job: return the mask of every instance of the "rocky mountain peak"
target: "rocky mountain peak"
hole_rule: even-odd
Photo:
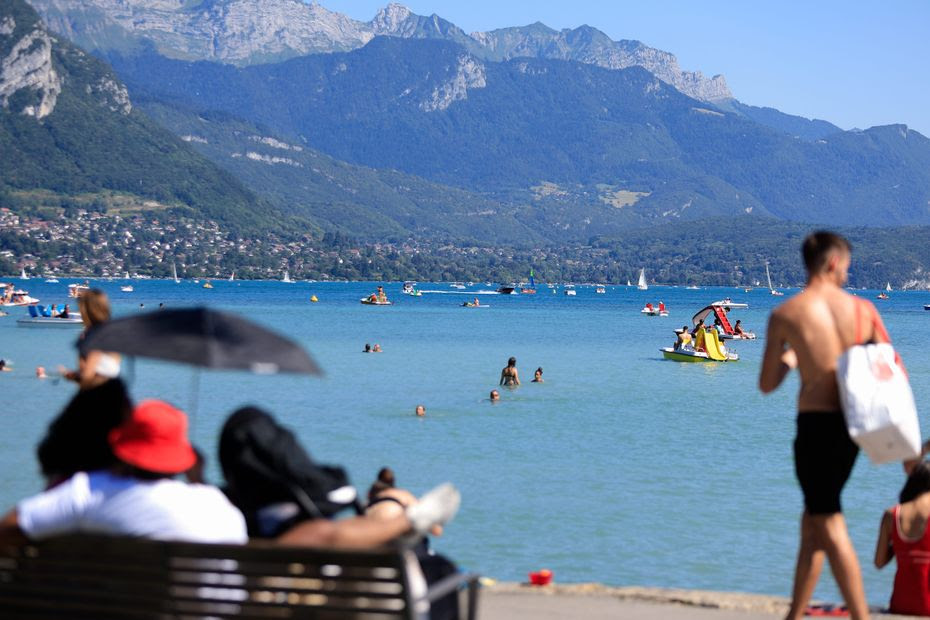
[[[413,15],[409,8],[401,4],[392,2],[378,12],[370,24],[375,31],[385,33],[397,32],[403,23]]]
[[[19,110],[13,110],[40,120],[53,112],[63,83],[52,62],[52,40],[40,22],[36,19],[30,23],[24,19],[19,25],[12,15],[0,16],[0,50],[5,50],[6,54],[0,54],[0,107],[8,110],[15,95],[24,94],[18,102]]]

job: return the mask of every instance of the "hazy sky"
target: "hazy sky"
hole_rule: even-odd
[[[725,76],[733,94],[744,103],[774,107],[784,112],[828,120],[845,129],[902,122],[930,137],[930,0],[810,0],[804,1],[640,0],[411,0],[402,3],[419,15],[437,14],[469,32],[521,25],[539,21],[558,30],[586,24],[602,30],[613,39],[634,39],[675,54],[682,69]],[[361,20],[369,21],[387,0],[319,0],[323,6]]]

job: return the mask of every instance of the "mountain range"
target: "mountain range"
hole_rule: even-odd
[[[540,24],[470,34],[438,16],[420,16],[395,3],[365,23],[300,0],[32,0],[49,27],[109,63],[113,71],[105,88],[92,79],[49,81],[44,89],[22,82],[8,95],[10,79],[0,73],[5,126],[28,126],[37,136],[7,129],[7,145],[31,165],[33,186],[55,182],[37,177],[41,133],[58,124],[99,124],[95,115],[57,117],[75,91],[132,105],[127,113],[112,112],[172,142],[163,148],[207,167],[200,179],[214,191],[221,185],[240,198],[229,202],[228,219],[258,221],[296,217],[307,226],[348,233],[362,240],[417,238],[441,242],[478,241],[499,245],[584,243],[635,228],[725,218],[877,226],[930,224],[930,140],[901,124],[846,132],[831,124],[739,102],[721,77],[682,71],[673,55],[636,41],[615,41],[590,26],[557,31]],[[76,48],[51,35],[52,61],[54,72],[73,71]],[[197,206],[202,187],[186,195],[167,191],[179,170],[163,170],[159,197]],[[88,174],[108,163],[84,155],[76,143],[61,143]],[[5,33],[0,10],[0,41],[22,46],[21,32]],[[21,187],[21,177],[2,170],[0,186]],[[108,180],[102,185],[132,192],[131,184]],[[223,201],[210,198],[208,211],[216,217]],[[116,140],[127,131],[113,128],[105,137]],[[101,73],[110,69],[93,59]]]

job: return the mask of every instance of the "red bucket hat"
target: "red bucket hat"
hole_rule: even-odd
[[[111,430],[108,437],[109,443],[114,453],[121,461],[144,470],[157,473],[174,474],[185,471],[196,463],[196,455],[187,438],[187,419],[184,413],[164,401],[156,400],[145,400],[135,408],[129,418],[118,427]]]

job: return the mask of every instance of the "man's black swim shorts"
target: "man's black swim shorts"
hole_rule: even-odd
[[[849,436],[842,412],[802,412],[797,417],[797,435],[794,443],[795,471],[803,493],[805,508],[809,514],[828,514],[841,512],[840,494],[853,468],[859,449]]]

